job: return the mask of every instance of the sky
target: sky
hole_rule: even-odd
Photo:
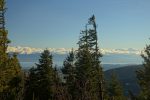
[[[6,24],[7,29],[9,32],[9,38],[11,41],[11,46],[25,46],[37,48],[73,48],[71,47],[78,48],[77,43],[79,39],[79,35],[80,31],[84,29],[89,17],[90,17],[94,14],[96,18],[98,37],[99,41],[98,42],[100,48],[108,48],[112,49],[123,48],[129,48],[144,49],[145,45],[149,43],[150,31],[150,0],[7,0]]]

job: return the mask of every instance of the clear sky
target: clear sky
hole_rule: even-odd
[[[9,31],[9,37],[12,42],[11,45],[14,46],[26,46],[42,48],[62,48],[60,47],[68,48],[77,47],[76,43],[77,43],[79,36],[80,30],[84,29],[85,24],[86,24],[89,17],[93,14],[96,16],[96,20],[98,27],[98,32],[99,44],[101,48],[135,48],[140,49],[144,48],[146,43],[149,43],[150,31],[150,0],[7,0],[7,4],[6,21],[6,26]]]

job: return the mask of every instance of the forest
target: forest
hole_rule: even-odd
[[[136,71],[137,78],[140,88],[140,92],[137,96],[129,90],[129,96],[124,95],[122,86],[119,81],[115,72],[111,76],[110,80],[105,79],[104,74],[103,67],[102,69],[100,58],[104,56],[101,53],[98,46],[97,27],[96,19],[94,15],[90,17],[85,25],[85,28],[80,32],[80,36],[77,42],[78,46],[77,50],[72,49],[72,50],[64,60],[63,64],[63,68],[61,70],[64,76],[60,76],[57,66],[53,66],[53,55],[46,49],[42,52],[38,63],[35,64],[36,67],[32,67],[27,73],[23,70],[17,57],[17,53],[9,54],[7,51],[8,45],[10,44],[10,40],[8,38],[8,31],[5,27],[5,17],[6,5],[5,7],[6,0],[0,0],[0,100],[150,100],[150,45],[146,45],[144,51],[141,55],[144,61],[142,69]]]

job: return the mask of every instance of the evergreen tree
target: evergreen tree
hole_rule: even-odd
[[[109,83],[107,91],[108,91],[109,99],[110,100],[125,100],[125,97],[123,95],[123,90],[120,83],[117,78],[116,74],[114,73],[112,73],[111,79]]]
[[[150,84],[149,86],[150,82],[150,45],[147,45],[145,49],[143,54],[141,54],[141,55],[144,60],[143,64],[144,68],[137,71],[137,77],[141,90],[141,92],[139,98],[142,100],[150,100]]]
[[[6,9],[5,8],[5,0],[0,0],[0,99],[5,100],[13,100],[20,99],[22,96],[23,83],[22,76],[23,78],[21,68],[18,60],[16,55],[15,53],[12,57],[10,54],[7,54],[7,49],[8,45],[10,42],[7,37],[8,33],[5,29],[5,19],[4,14]]]
[[[89,23],[87,25],[86,23],[86,27],[85,31],[81,31],[81,36],[78,43],[79,45],[79,47],[78,52],[76,57],[77,59],[76,65],[77,73],[77,87],[78,87],[80,91],[78,92],[79,94],[79,98],[83,100],[103,100],[103,72],[101,67],[100,64],[99,58],[102,56],[100,52],[99,52],[97,40],[97,35],[95,19],[94,15],[89,19]]]
[[[57,68],[55,66],[54,73],[54,79],[53,84],[54,82],[53,87],[53,93],[54,95],[52,100],[70,100],[69,97],[67,89],[65,87],[61,81],[59,77]]]
[[[53,65],[52,56],[48,50],[44,50],[44,51],[41,55],[41,57],[38,64],[35,65],[38,67],[30,69],[29,77],[27,77],[26,83],[25,96],[24,100],[31,100],[35,99],[36,100],[68,100],[64,97],[68,97],[65,94],[66,91],[65,90],[59,78],[58,73],[56,67],[54,70]]]
[[[41,58],[39,60],[39,64],[36,64],[37,66],[36,74],[37,76],[38,81],[37,79],[37,84],[39,84],[38,88],[37,90],[39,91],[38,96],[40,100],[50,100],[48,99],[52,98],[53,94],[52,96],[52,87],[53,77],[54,71],[52,67],[53,62],[52,61],[52,56],[48,50],[43,50],[45,51],[41,54]]]
[[[21,99],[22,97],[24,86],[24,79],[23,81],[24,77],[22,70],[21,72],[21,67],[16,54],[13,54],[13,56],[9,58],[8,63],[9,65],[7,66],[9,66],[6,72],[7,72],[7,76],[8,74],[7,78],[11,78],[10,79],[8,82],[9,89],[8,87],[7,92],[9,91],[10,92],[9,95],[10,100],[12,100]]]
[[[75,55],[73,49],[72,50],[69,54],[65,60],[63,64],[62,73],[63,71],[65,81],[65,85],[67,89],[69,96],[70,94],[70,99],[73,100],[74,100],[75,96],[74,98],[75,94],[74,91],[75,93],[75,63],[74,65],[75,61]]]
[[[89,37],[90,50],[92,57],[92,66],[94,67],[93,70],[93,82],[95,87],[95,91],[94,91],[98,98],[96,98],[102,100],[104,99],[103,94],[104,96],[104,83],[103,72],[102,68],[100,64],[101,63],[99,59],[101,59],[99,58],[103,56],[102,55],[99,51],[98,42],[97,31],[97,27],[95,19],[95,18],[94,14],[91,18],[89,18],[88,24],[91,26],[89,30],[88,29]]]
[[[36,72],[37,69],[33,67],[28,71],[30,72],[26,75],[25,82],[25,86],[24,95],[24,99],[22,100],[40,100],[38,98],[39,92],[38,90],[39,86],[38,81],[37,82],[38,78]]]
[[[77,71],[76,72],[76,80],[77,78],[76,82],[76,86],[78,91],[75,93],[79,93],[76,95],[78,96],[77,100],[91,100],[95,98],[92,96],[93,87],[92,86],[92,74],[91,76],[92,69],[92,65],[90,57],[91,56],[89,52],[90,51],[84,50],[82,51],[78,51],[78,57],[80,57],[76,60],[78,60],[76,63],[76,67]]]

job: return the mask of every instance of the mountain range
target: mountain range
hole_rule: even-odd
[[[142,60],[143,61],[140,55],[141,51],[141,50],[130,48],[126,49],[100,49],[100,51],[103,55],[103,57],[99,59],[102,63],[102,66],[104,70],[106,70],[120,67],[128,65],[133,65],[142,64]],[[23,67],[30,68],[30,67],[35,65],[35,63],[38,63],[38,59],[40,58],[41,51],[42,53],[44,49],[38,48],[29,47],[15,46],[10,46],[9,45],[7,53],[8,51],[10,54],[16,52],[14,53],[18,53],[18,57],[20,62],[22,66]],[[52,53],[53,57],[53,64],[59,66],[60,68],[63,64],[63,60],[64,61],[68,54],[71,50],[72,49],[62,48],[46,48]],[[74,50],[76,50],[75,48]]]
[[[109,54],[133,54],[140,55],[141,54],[141,50],[136,49],[132,48],[127,48],[119,49],[115,49],[101,48],[100,51],[101,53],[106,55]],[[16,46],[9,46],[8,48],[8,52],[16,52],[20,54],[29,54],[40,53],[45,49],[39,48],[28,47]],[[51,52],[53,53],[60,54],[65,54],[69,52],[70,50],[71,52],[71,48],[45,48],[47,49]],[[76,50],[78,49],[73,49]]]

